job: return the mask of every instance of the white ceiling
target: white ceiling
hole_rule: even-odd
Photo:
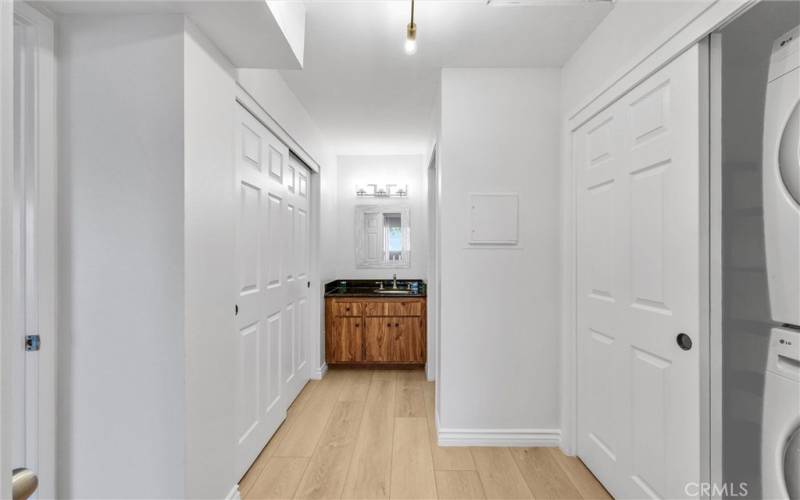
[[[442,67],[522,67],[561,66],[612,8],[611,3],[556,4],[508,7],[490,7],[482,0],[417,0],[415,20],[419,47],[417,55],[409,56],[403,52],[405,29],[410,13],[410,0],[366,0],[359,1],[318,0],[306,2],[307,15],[304,70],[282,70],[285,80],[310,113],[336,154],[381,154],[424,153],[429,139],[432,110]]]

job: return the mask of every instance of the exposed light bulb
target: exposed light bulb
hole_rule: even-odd
[[[406,39],[404,47],[406,54],[411,55],[415,54],[417,52],[416,31],[416,25],[414,21],[414,0],[411,0],[411,16],[409,24],[407,26]]]
[[[416,25],[412,22],[408,24],[407,28],[405,46],[404,44],[405,51],[408,55],[412,55],[417,52],[416,29]]]
[[[417,43],[415,39],[408,39],[407,37],[404,47],[406,54],[410,55],[414,55],[417,51]]]

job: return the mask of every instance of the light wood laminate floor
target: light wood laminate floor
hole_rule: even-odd
[[[288,417],[240,482],[240,493],[243,499],[315,498],[322,499],[413,499],[516,499],[521,498],[576,499],[611,498],[578,458],[564,456],[557,448],[523,448],[439,447],[436,443],[434,416],[434,384],[425,380],[423,371],[336,370],[330,369],[322,381],[310,381],[288,410]]]

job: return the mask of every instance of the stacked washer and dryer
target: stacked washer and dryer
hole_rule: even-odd
[[[800,499],[800,145],[800,26],[776,40],[772,51],[767,88],[764,120],[763,169],[764,219],[767,269],[772,320],[782,325],[771,330],[765,381],[762,438],[762,496],[766,499]]]

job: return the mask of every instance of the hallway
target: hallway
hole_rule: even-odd
[[[329,370],[322,381],[310,381],[288,411],[288,417],[239,484],[243,499],[290,498],[430,498],[456,499],[479,498],[609,498],[608,494],[577,458],[564,456],[557,448],[444,448],[437,446],[434,419],[434,383],[426,381],[422,371]]]

